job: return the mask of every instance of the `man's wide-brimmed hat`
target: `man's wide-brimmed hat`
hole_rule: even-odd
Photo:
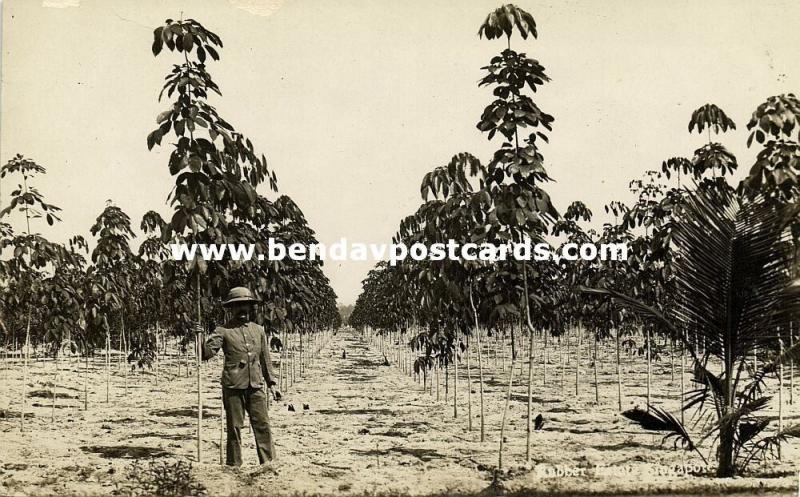
[[[255,298],[254,298],[251,292],[248,288],[244,287],[233,287],[228,293],[227,297],[225,301],[221,304],[226,307],[236,303],[257,303],[261,301]]]

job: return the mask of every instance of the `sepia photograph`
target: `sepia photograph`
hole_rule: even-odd
[[[800,497],[800,97],[800,3],[789,0],[514,0],[2,0],[0,115],[0,497],[408,497],[667,496]]]

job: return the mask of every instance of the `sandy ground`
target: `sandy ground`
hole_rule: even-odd
[[[162,364],[161,384],[157,389],[151,371],[130,375],[128,395],[124,395],[124,375],[113,367],[111,402],[106,405],[103,363],[92,364],[89,410],[83,411],[81,363],[62,364],[58,393],[65,398],[57,398],[55,424],[51,424],[51,399],[31,397],[27,406],[32,415],[22,433],[19,426],[20,368],[0,372],[0,495],[107,495],[126,479],[128,468],[135,459],[192,460],[194,477],[214,495],[326,495],[476,493],[488,490],[496,463],[507,371],[503,372],[502,361],[486,360],[486,442],[480,443],[477,371],[473,375],[473,432],[467,429],[466,371],[460,367],[459,418],[453,419],[452,390],[446,404],[442,387],[439,402],[394,364],[386,366],[376,343],[368,344],[354,331],[340,331],[298,382],[285,392],[283,401],[271,404],[270,414],[278,459],[267,467],[258,467],[250,428],[244,429],[244,466],[237,472],[220,466],[221,400],[218,382],[220,357],[204,365],[205,424],[202,462],[195,462],[196,379],[179,372],[175,359]],[[526,389],[518,369],[507,421],[502,486],[509,492],[579,494],[680,494],[797,495],[800,443],[785,447],[782,462],[758,465],[748,477],[722,480],[686,473],[706,469],[699,457],[662,444],[660,436],[642,431],[617,413],[615,365],[603,363],[600,371],[601,403],[594,403],[593,371],[588,362],[582,366],[580,393],[576,396],[574,361],[566,368],[563,387],[557,354],[552,356],[546,386],[537,367],[534,392],[534,414],[544,415],[544,429],[534,433],[531,465],[525,465]],[[625,408],[644,404],[645,387],[644,360],[624,356]],[[676,413],[677,384],[670,382],[669,359],[654,365],[653,399],[658,404]],[[53,378],[54,362],[33,362],[27,391],[47,390]],[[800,399],[795,398],[795,405],[784,408],[786,423],[800,422]]]

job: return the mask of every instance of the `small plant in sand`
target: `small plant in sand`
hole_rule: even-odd
[[[197,497],[207,495],[207,490],[202,484],[196,481],[192,472],[192,463],[181,461],[174,462],[153,460],[143,464],[138,460],[128,468],[125,481],[117,486],[114,495],[125,497],[147,497],[151,496],[168,497]]]

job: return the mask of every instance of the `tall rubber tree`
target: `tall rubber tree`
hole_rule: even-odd
[[[20,419],[20,429],[24,432],[28,376],[28,364],[31,346],[31,327],[35,312],[39,309],[44,273],[48,269],[52,269],[68,257],[66,249],[61,245],[53,243],[38,233],[32,231],[31,222],[43,218],[51,225],[60,220],[59,215],[60,208],[46,202],[44,197],[30,181],[38,175],[46,173],[46,169],[34,161],[17,154],[0,168],[0,179],[13,174],[21,176],[21,182],[11,191],[9,204],[0,211],[0,219],[16,211],[22,214],[24,221],[24,233],[14,234],[9,225],[3,229],[10,237],[2,242],[9,248],[13,247],[13,258],[4,265],[4,270],[9,277],[9,284],[5,289],[4,303],[7,309],[25,314],[25,334],[24,338],[22,392]]]
[[[168,20],[154,31],[152,51],[156,57],[166,48],[181,57],[167,76],[159,98],[174,98],[169,107],[157,116],[158,127],[147,136],[147,147],[151,149],[171,133],[174,138],[168,164],[169,172],[174,178],[174,188],[169,197],[174,213],[163,233],[163,242],[178,236],[187,244],[212,244],[244,242],[236,221],[251,216],[258,196],[256,189],[261,183],[268,183],[272,190],[277,190],[276,177],[268,168],[266,158],[256,153],[252,142],[221,116],[209,102],[211,92],[221,96],[221,91],[207,70],[207,60],[219,60],[219,50],[224,45],[219,36],[194,19]],[[227,284],[228,270],[232,261],[206,261],[197,256],[186,264],[186,272],[174,271],[169,275],[187,278],[181,286],[192,289],[196,306],[195,348],[197,360],[197,461],[202,459],[202,399],[200,353],[200,335],[203,319],[203,301],[210,309],[211,299],[220,298]]]
[[[535,93],[539,87],[549,80],[544,68],[538,61],[512,49],[511,38],[515,30],[524,41],[530,36],[536,38],[538,34],[533,16],[515,5],[507,4],[491,12],[480,27],[477,34],[490,40],[506,38],[507,47],[484,68],[486,75],[480,80],[479,85],[493,88],[492,93],[495,98],[484,110],[477,127],[491,139],[496,135],[505,138],[487,166],[487,178],[485,187],[487,204],[484,208],[488,228],[478,240],[498,243],[531,241],[535,243],[545,243],[546,224],[559,216],[548,195],[539,185],[550,180],[539,145],[548,139],[545,131],[551,131],[554,118],[540,109],[528,92]],[[529,352],[526,459],[531,460],[532,412],[533,343],[534,330],[531,318],[531,279],[537,277],[537,269],[526,261],[515,261],[512,271],[498,266],[497,295],[502,301],[510,279],[517,290],[517,298],[503,303],[509,308],[516,308],[523,317],[530,336]],[[498,468],[502,469],[503,438],[506,411],[511,394],[514,367],[512,362],[501,431]],[[546,289],[538,288],[536,294],[546,294]]]

